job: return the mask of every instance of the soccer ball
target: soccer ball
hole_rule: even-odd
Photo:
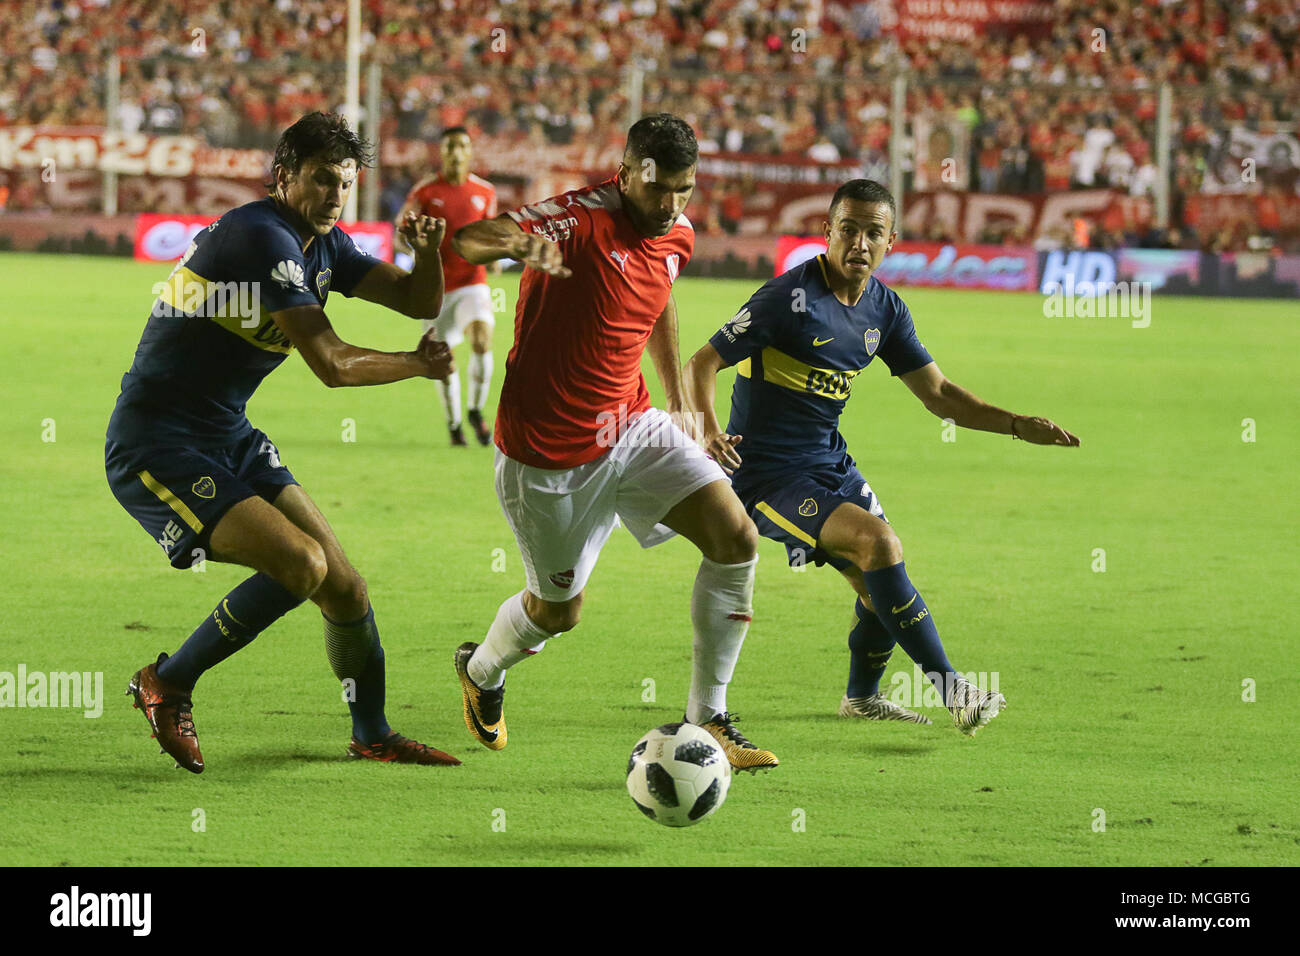
[[[714,813],[724,802],[731,780],[731,767],[725,754],[714,738],[700,727],[687,723],[669,723],[648,732],[637,742],[627,763],[627,788],[634,802],[645,815],[661,824],[672,827],[692,826]]]

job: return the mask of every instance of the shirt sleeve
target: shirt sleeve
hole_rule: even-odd
[[[237,227],[222,240],[222,251],[232,257],[235,274],[258,283],[260,301],[269,313],[306,305],[319,305],[319,301],[307,285],[306,266],[301,247],[287,228],[280,228],[276,225],[264,225],[252,236],[252,229]]]
[[[733,365],[761,351],[786,331],[792,319],[794,298],[784,289],[777,289],[768,284],[759,289],[729,321],[708,340],[728,365]]]
[[[539,202],[522,206],[505,213],[526,232],[544,237],[559,244],[563,255],[576,248],[590,235],[592,227],[591,211],[580,202],[571,200],[569,193]]]
[[[333,265],[333,273],[330,284],[331,290],[338,292],[345,296],[351,297],[355,288],[370,270],[376,266],[380,260],[364,252],[357,247],[352,237],[335,226],[339,237]]]
[[[895,307],[894,317],[888,334],[876,354],[885,362],[893,376],[899,376],[916,370],[932,362],[932,358],[917,336],[910,311],[898,296],[891,291],[889,295]]]

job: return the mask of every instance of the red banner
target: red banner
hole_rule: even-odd
[[[1108,230],[1145,230],[1153,220],[1152,202],[1144,197],[1132,197],[1118,190],[1094,189],[1043,194],[1013,195],[953,192],[923,192],[908,194],[904,212],[902,233],[909,236],[959,242],[987,241],[994,233],[1000,241],[1024,243],[1045,237],[1068,238],[1072,233],[1073,220],[1081,218]]]
[[[261,150],[211,148],[195,137],[109,131],[101,127],[19,126],[0,128],[0,170],[38,169],[50,177],[64,171],[81,170],[115,172],[125,176],[145,175],[175,177],[195,175],[237,179],[261,179],[268,175],[271,154]]]
[[[214,221],[215,217],[201,216],[142,214],[136,218],[134,253],[136,259],[153,262],[173,261],[183,255],[195,235]],[[393,224],[386,222],[362,222],[339,223],[338,227],[350,235],[360,250],[390,263],[393,257]]]
[[[1023,33],[1046,37],[1059,16],[1050,0],[877,0],[875,7],[882,31],[894,33],[906,38],[916,37],[955,41],[972,41],[986,35]]]
[[[1281,193],[1268,193],[1261,195],[1208,195],[1196,194],[1188,197],[1184,209],[1184,223],[1206,239],[1220,230],[1245,228],[1252,232],[1259,228],[1283,239],[1294,239],[1300,236],[1300,196]]]

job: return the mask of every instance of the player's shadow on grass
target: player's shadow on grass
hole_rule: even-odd
[[[625,842],[605,842],[525,837],[516,837],[510,840],[496,840],[479,842],[474,845],[473,859],[477,866],[489,860],[500,866],[508,861],[520,864],[562,865],[570,859],[574,865],[581,865],[583,857],[618,858],[633,859],[638,851]]]
[[[233,768],[238,767],[242,769],[272,768],[304,763],[323,764],[333,764],[348,766],[374,762],[349,759],[342,752],[336,753],[331,751],[311,752],[283,750],[259,751],[228,755],[223,762]]]
[[[929,754],[939,749],[936,744],[927,742],[919,742],[911,743],[895,741],[870,741],[864,743],[860,752],[875,754],[890,754],[902,756],[919,756]]]

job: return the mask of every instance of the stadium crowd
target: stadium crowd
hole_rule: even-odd
[[[626,67],[643,66],[642,112],[672,110],[696,126],[703,150],[861,162],[871,174],[884,175],[890,135],[888,75],[901,67],[910,71],[908,115],[957,131],[962,173],[955,182],[925,175],[928,156],[909,158],[909,186],[1018,193],[1109,185],[1143,196],[1154,192],[1157,85],[1172,82],[1175,199],[1197,189],[1232,123],[1263,131],[1295,125],[1300,29],[1300,6],[1291,1],[1054,0],[1055,22],[1041,36],[987,37],[976,44],[905,38],[883,31],[879,3],[820,0],[497,0],[365,0],[363,46],[383,64],[384,136],[432,140],[449,124],[537,145],[621,142],[628,110]],[[212,145],[264,147],[303,111],[339,106],[346,35],[343,4],[329,0],[197,0],[16,0],[0,25],[0,125],[103,125],[105,55],[116,49],[122,61],[120,127],[162,133],[199,130]]]

